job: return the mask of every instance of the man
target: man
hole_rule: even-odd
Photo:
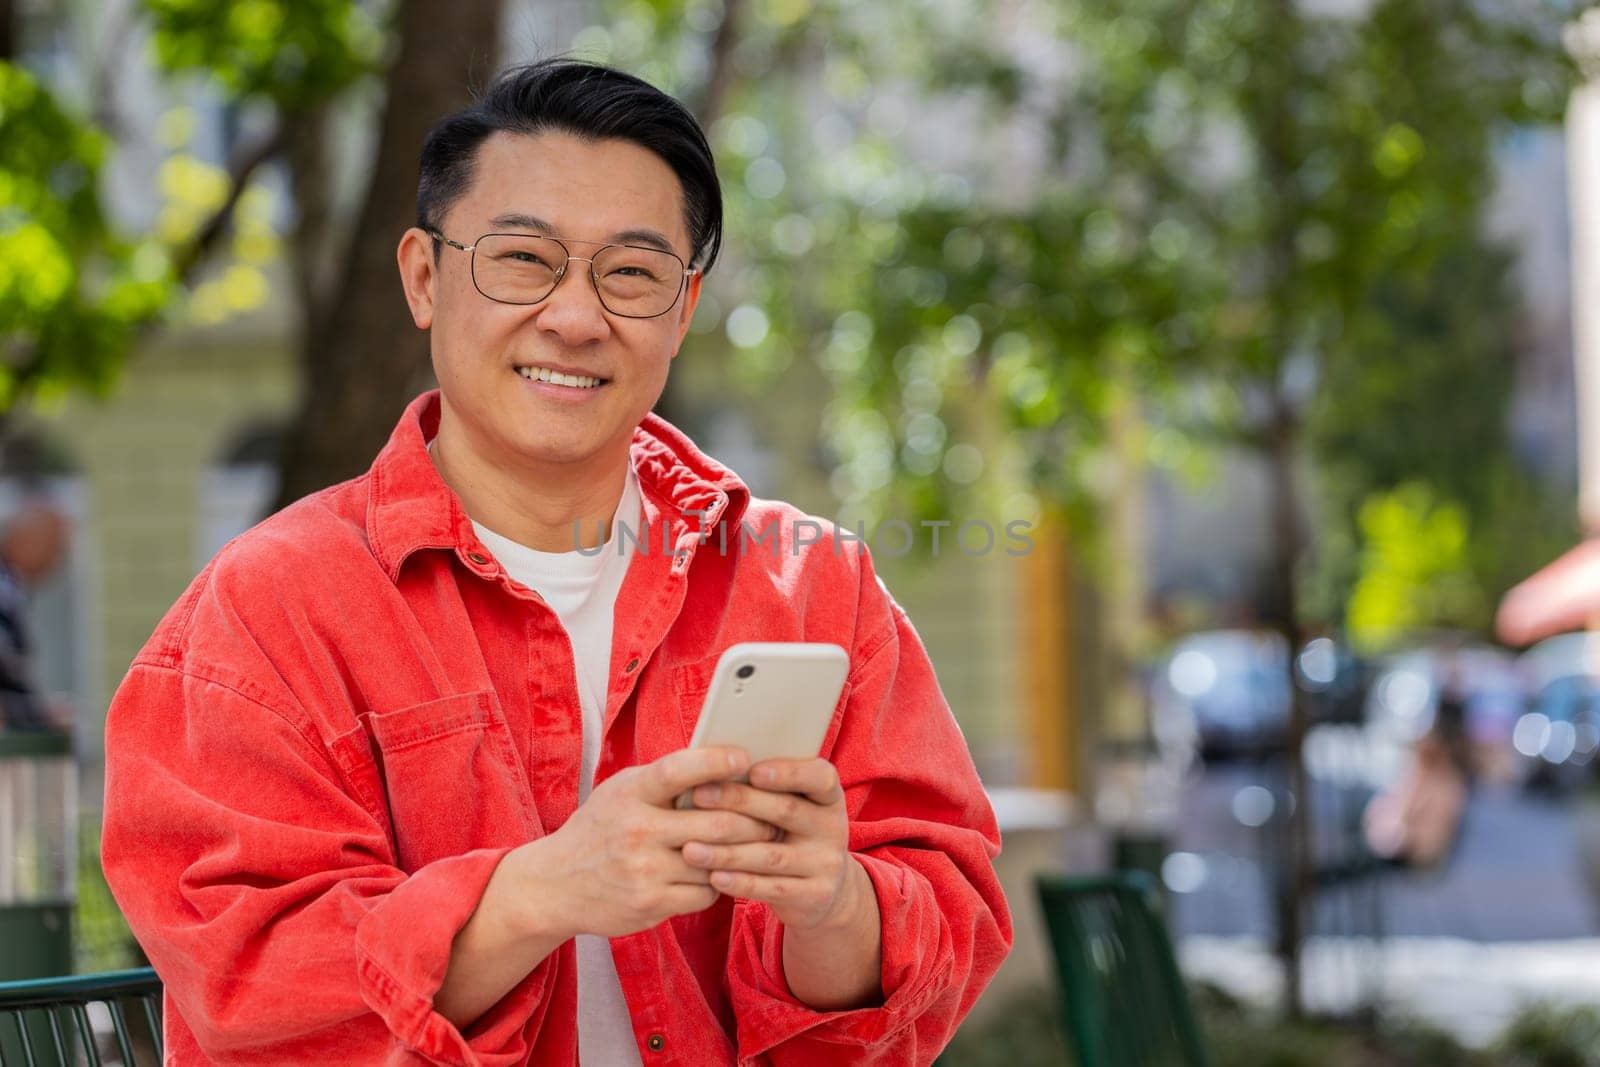
[[[793,508],[760,499],[651,411],[683,339],[720,236],[720,193],[708,145],[689,113],[656,89],[617,71],[561,60],[508,72],[477,106],[437,126],[422,153],[417,225],[401,238],[397,258],[412,316],[429,334],[439,390],[415,400],[367,475],[301,501],[230,544],[192,585],[135,662],[109,713],[104,861],[110,886],[167,987],[166,1033],[175,1063],[929,1063],[1009,949],[1010,921],[991,866],[999,835],[965,748],[910,624],[878,582],[859,543],[797,546]],[[820,758],[751,766],[739,750],[684,748],[718,654],[743,640],[827,640],[850,651],[851,670]],[[728,529],[767,540],[747,552]],[[698,811],[673,806],[693,789]]]

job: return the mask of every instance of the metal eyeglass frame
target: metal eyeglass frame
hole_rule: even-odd
[[[564,278],[569,264],[573,261],[589,263],[589,274],[596,296],[604,310],[620,317],[645,320],[661,317],[674,309],[682,298],[689,277],[699,271],[685,265],[683,260],[674,253],[663,249],[646,246],[608,243],[558,238],[546,235],[509,232],[495,232],[483,234],[470,245],[464,245],[445,236],[437,230],[424,230],[432,237],[453,248],[469,254],[469,271],[476,290],[487,299],[510,306],[534,306],[549,298]],[[537,300],[523,302],[502,300],[483,291],[476,278],[475,263],[475,249],[483,240],[493,237],[531,237],[555,242],[567,257],[557,270],[550,290]],[[594,259],[610,247],[629,248],[672,256],[683,268],[678,288],[671,303],[661,311],[651,315],[632,315],[614,310],[607,304],[594,269]],[[599,245],[594,257],[574,257],[566,246],[569,240],[574,243]]]

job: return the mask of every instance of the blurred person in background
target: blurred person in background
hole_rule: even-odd
[[[397,260],[413,321],[428,333],[439,389],[413,401],[367,475],[306,497],[234,541],[198,577],[137,658],[108,711],[103,862],[110,887],[164,983],[169,1063],[930,1064],[1009,951],[1011,922],[992,864],[1000,843],[995,817],[918,636],[875,573],[861,541],[801,540],[796,508],[754,497],[738,477],[653,413],[720,241],[721,195],[709,144],[684,106],[639,79],[604,67],[559,60],[508,71],[475,106],[438,124],[423,148],[417,224],[400,237]],[[848,650],[852,666],[820,758],[749,762],[739,749],[686,747],[716,660],[730,644],[752,640],[833,642]],[[692,789],[697,811],[673,801]]]
[[[65,557],[69,545],[71,528],[68,517],[48,502],[31,498],[0,528],[0,729],[12,731],[70,730],[70,713],[64,704],[41,695],[35,679],[32,641],[26,617],[29,594],[55,571]]]
[[[1359,825],[1352,824],[1342,853],[1317,864],[1311,877],[1316,885],[1326,888],[1394,871],[1430,871],[1447,864],[1461,839],[1473,777],[1471,749],[1466,727],[1466,702],[1456,673],[1447,669],[1432,721],[1412,745],[1410,765],[1392,785],[1370,798],[1360,810]]]
[[[1363,836],[1372,853],[1385,863],[1402,867],[1427,869],[1439,865],[1450,855],[1461,833],[1471,782],[1471,758],[1466,727],[1465,701],[1455,680],[1447,675],[1432,724],[1414,744],[1411,765],[1394,786],[1372,798],[1363,814]]]

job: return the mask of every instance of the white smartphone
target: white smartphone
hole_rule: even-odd
[[[848,673],[849,655],[841,646],[824,643],[783,642],[731,645],[719,658],[689,746],[735,745],[747,750],[752,764],[775,758],[811,758],[818,755]],[[693,807],[689,792],[676,801],[679,808]]]

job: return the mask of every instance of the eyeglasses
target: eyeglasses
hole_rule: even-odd
[[[428,231],[436,239],[471,256],[471,274],[477,291],[493,301],[514,305],[532,305],[545,300],[562,280],[571,261],[589,263],[589,273],[602,306],[615,315],[632,318],[654,318],[665,314],[675,306],[693,271],[674,253],[647,247],[561,239],[517,233],[494,233],[482,235],[473,245],[463,245],[435,231]],[[572,256],[566,243],[600,245],[591,258]]]

